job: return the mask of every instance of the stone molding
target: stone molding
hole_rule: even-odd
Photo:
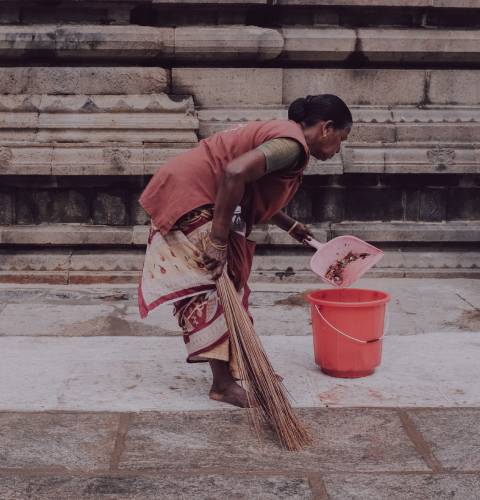
[[[148,144],[104,143],[86,143],[28,143],[22,144],[8,143],[0,148],[0,175],[134,175],[138,176],[153,175],[161,165],[171,158],[195,146],[196,143],[171,145],[167,143]],[[480,174],[480,144],[442,143],[398,143],[351,143],[344,146],[340,154],[325,162],[312,158],[304,175],[341,175],[345,173],[408,174]]]
[[[50,142],[54,141],[67,142],[97,142],[106,141],[139,142],[195,143],[198,139],[196,134],[199,124],[194,108],[193,99],[188,96],[177,96],[175,100],[164,94],[153,94],[144,96],[80,95],[61,96],[43,95],[0,95],[0,140],[3,144],[9,141]]]
[[[361,56],[372,62],[432,62],[456,62],[460,56],[463,63],[475,63],[480,61],[480,34],[478,30],[406,28],[368,28],[352,29],[337,27],[292,27],[275,29],[252,26],[225,25],[221,26],[158,27],[131,25],[124,26],[108,25],[0,25],[0,58],[12,59],[40,51],[50,51],[53,59],[68,59],[151,60],[183,60],[223,62],[232,61],[272,61],[301,63],[345,61],[354,56]]]
[[[367,241],[378,242],[404,242],[408,241],[421,243],[442,242],[456,242],[471,243],[480,242],[480,221],[430,223],[420,222],[354,222],[311,225],[314,233],[322,242],[341,235],[355,235]],[[103,245],[126,246],[146,246],[149,229],[148,225],[115,227],[104,225],[90,225],[74,223],[56,224],[43,224],[35,225],[0,226],[0,245],[42,245],[50,246]],[[299,243],[274,226],[257,226],[252,233],[252,237],[261,245],[276,245],[299,246]]]

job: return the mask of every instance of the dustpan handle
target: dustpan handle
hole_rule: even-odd
[[[387,330],[388,326],[388,317],[385,322],[387,325],[384,329],[384,334],[380,337],[376,339],[370,340],[367,341],[355,338],[338,329],[328,321],[319,309],[318,305],[315,305],[315,308],[320,316],[326,324],[336,331],[336,332],[345,337],[356,342],[363,344],[367,344],[375,342],[380,340],[384,338],[386,330]],[[388,310],[386,308],[386,317],[387,315]]]
[[[314,248],[317,250],[320,250],[326,244],[321,243],[313,238],[309,237],[308,237],[304,239],[304,243],[305,243]]]

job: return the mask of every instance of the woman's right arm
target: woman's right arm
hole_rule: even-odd
[[[233,160],[226,166],[224,175],[220,181],[215,202],[215,210],[212,224],[211,237],[219,244],[226,243],[234,210],[241,201],[247,184],[253,182],[265,174],[265,156],[259,151],[254,149],[243,154]]]

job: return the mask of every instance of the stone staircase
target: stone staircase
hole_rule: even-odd
[[[386,257],[372,275],[401,276],[480,276],[480,29],[480,3],[475,0],[245,0],[240,2],[198,1],[59,1],[45,6],[27,0],[20,2],[3,1],[0,7],[0,266],[0,282],[52,283],[137,282],[141,271],[149,219],[138,204],[138,196],[151,176],[167,158],[193,146],[199,139],[244,121],[286,116],[287,105],[299,95],[336,92],[352,107],[356,126],[340,155],[328,162],[311,161],[300,190],[288,209],[291,215],[311,224],[322,242],[341,234],[355,234],[385,249]],[[255,228],[258,252],[253,274],[259,279],[295,279],[306,274],[309,252],[271,226]]]

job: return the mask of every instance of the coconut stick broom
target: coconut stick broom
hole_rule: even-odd
[[[238,361],[238,369],[241,380],[245,382],[249,406],[248,413],[250,423],[259,437],[262,420],[266,421],[277,435],[283,447],[296,451],[312,443],[312,439],[307,429],[294,412],[289,402],[285,388],[277,376],[265,352],[258,336],[233,284],[224,268],[222,274],[216,283],[220,300],[224,310],[225,319],[230,332],[230,337],[235,355]]]

